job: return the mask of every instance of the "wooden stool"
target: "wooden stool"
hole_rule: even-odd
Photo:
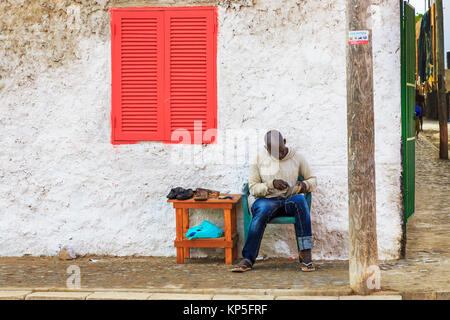
[[[196,201],[192,198],[187,200],[168,200],[169,203],[173,203],[176,213],[176,239],[173,244],[177,249],[177,264],[184,264],[184,258],[190,258],[190,248],[197,247],[214,247],[225,248],[225,264],[232,264],[233,259],[237,259],[237,243],[238,237],[236,225],[236,204],[241,200],[241,195],[230,194],[234,199],[209,199],[205,201]],[[187,239],[186,234],[189,228],[189,209],[224,209],[224,220],[225,224],[224,237],[217,238]]]

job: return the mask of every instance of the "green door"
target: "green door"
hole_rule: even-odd
[[[401,87],[402,93],[402,145],[403,167],[403,190],[404,212],[405,224],[414,213],[415,191],[415,122],[415,97],[416,47],[415,24],[415,9],[405,1],[401,1]]]

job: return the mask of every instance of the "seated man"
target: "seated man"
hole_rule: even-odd
[[[265,150],[258,155],[256,160],[250,164],[249,185],[250,194],[249,201],[249,208],[251,208],[252,218],[246,242],[242,251],[243,260],[231,270],[235,272],[244,272],[252,269],[259,252],[260,245],[266,225],[271,219],[277,216],[295,216],[295,229],[302,271],[314,271],[315,269],[311,259],[312,239],[311,224],[309,208],[305,196],[301,193],[306,193],[314,191],[317,185],[316,177],[312,176],[309,166],[305,159],[299,154],[285,146],[286,141],[278,131],[273,130],[266,133],[265,138]],[[298,181],[298,175],[304,176],[304,181]]]

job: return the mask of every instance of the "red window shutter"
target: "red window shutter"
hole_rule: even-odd
[[[164,31],[163,27],[164,11],[128,11],[112,10],[111,14],[112,52],[112,137],[113,143],[128,143],[133,141],[154,140],[164,140],[163,90],[164,54]]]
[[[176,129],[188,130],[192,139],[184,143],[208,143],[204,139],[194,140],[194,125],[196,121],[202,126],[201,138],[206,130],[216,128],[217,107],[216,80],[216,8],[197,8],[193,7],[180,10],[169,10],[165,12],[165,107],[165,120],[166,126],[165,130],[166,140],[171,141],[172,134]]]

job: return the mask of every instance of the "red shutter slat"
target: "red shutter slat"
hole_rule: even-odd
[[[199,10],[186,8],[186,10],[169,10],[165,12],[165,88],[166,104],[165,109],[166,139],[170,141],[173,132],[178,129],[187,129],[190,133],[193,141],[183,141],[189,143],[203,143],[211,141],[194,141],[194,127],[195,121],[202,126],[202,136],[205,131],[216,127],[216,116],[217,112],[216,101],[216,36],[215,32],[216,18],[215,10]]]
[[[112,27],[112,119],[113,143],[152,140],[164,140],[163,113],[163,106],[164,38],[163,21],[164,13],[160,11],[112,11],[111,17]]]

